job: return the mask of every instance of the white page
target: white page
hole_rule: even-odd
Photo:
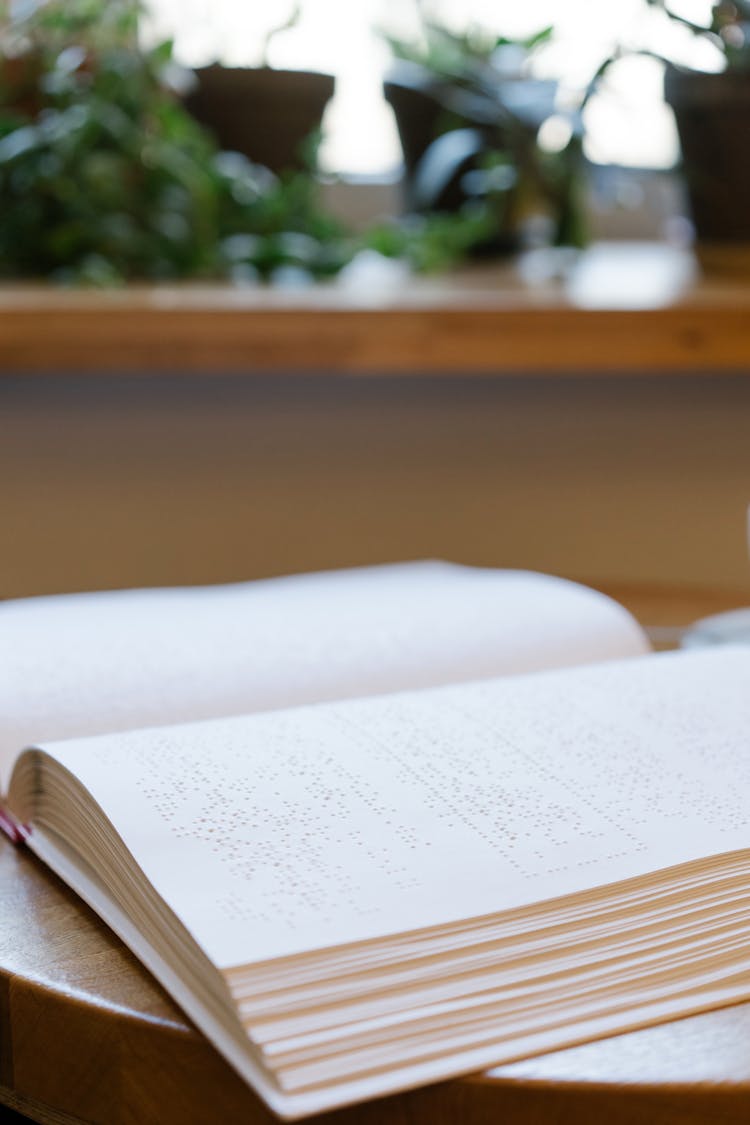
[[[467,685],[52,745],[46,749],[81,780],[103,807],[146,875],[218,966],[226,967],[503,910],[710,855],[747,847],[750,840],[750,651],[738,650],[667,656]]]
[[[481,570],[437,562],[422,562],[275,579],[222,587],[121,591],[0,602],[0,784],[4,788],[12,756],[32,742],[276,708],[325,699],[341,698],[642,653],[648,646],[642,633],[627,612],[602,595],[562,580],[525,572]]]

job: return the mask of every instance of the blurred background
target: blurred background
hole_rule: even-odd
[[[619,50],[624,54],[590,102],[586,115],[585,154],[596,164],[659,170],[673,169],[680,153],[673,115],[664,102],[662,88],[664,64],[659,58],[625,53],[643,48],[701,69],[720,70],[721,54],[711,45],[642,0],[619,0],[606,6],[587,0],[541,0],[533,5],[511,4],[496,0],[444,0],[426,5],[400,0],[362,0],[354,6],[335,0],[303,0],[299,3],[277,4],[264,12],[227,0],[152,0],[144,34],[154,39],[173,38],[175,57],[189,67],[202,67],[218,60],[231,66],[252,67],[263,59],[262,46],[269,32],[299,13],[292,26],[272,37],[265,58],[273,67],[319,71],[336,77],[335,93],[326,110],[320,164],[325,171],[349,176],[399,179],[402,157],[394,115],[383,95],[382,86],[394,61],[387,36],[418,43],[425,17],[460,35],[474,28],[520,40],[551,26],[555,32],[534,61],[534,74],[560,82],[573,96],[590,81],[602,62]],[[679,9],[705,21],[712,5],[698,0]]]
[[[571,366],[518,371],[505,357],[499,319],[495,360],[480,378],[459,358],[448,372],[423,364],[395,374],[288,363],[281,318],[278,344],[230,375],[219,358],[187,371],[176,360],[86,359],[102,352],[97,313],[132,290],[209,286],[215,301],[262,309],[268,287],[281,292],[286,309],[409,303],[423,291],[469,307],[475,292],[506,318],[516,307],[672,310],[686,300],[741,315],[747,302],[750,68],[750,5],[743,2],[540,0],[537,4],[316,0],[276,4],[270,13],[230,0],[67,0],[5,0],[0,18],[0,597],[119,586],[220,582],[294,571],[430,556],[484,565],[537,568],[609,587],[631,583],[745,590],[748,572],[744,517],[750,490],[750,349],[735,341],[729,363],[718,331],[702,365],[664,375],[646,333],[638,363]],[[77,343],[81,369],[54,354],[49,293],[83,294],[91,318]],[[582,357],[588,348],[586,323],[575,320]],[[28,315],[18,329],[19,293]]]

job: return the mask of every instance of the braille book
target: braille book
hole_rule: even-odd
[[[294,1118],[750,997],[750,650],[651,655],[641,629],[620,607],[592,590],[540,575],[418,563],[195,590],[134,591],[33,599],[0,605],[0,752],[6,783],[5,829],[63,877],[129,945],[231,1063],[279,1115]]]

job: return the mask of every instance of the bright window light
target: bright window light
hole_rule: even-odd
[[[326,138],[320,154],[323,168],[342,174],[379,175],[395,172],[401,157],[392,113],[382,97],[382,81],[389,65],[389,51],[377,31],[379,27],[407,37],[418,26],[416,1],[403,0],[302,0],[297,24],[271,39],[266,61],[279,68],[319,70],[334,74],[338,85],[324,122]],[[561,80],[560,99],[583,86],[618,43],[632,49],[644,49],[702,69],[721,69],[719,52],[640,0],[538,0],[533,6],[501,5],[495,0],[433,0],[428,11],[456,29],[475,23],[496,32],[519,37],[554,22],[556,38],[538,56],[537,73]],[[596,162],[659,168],[670,167],[677,159],[678,147],[671,111],[663,104],[661,90],[663,66],[657,59],[634,55],[615,62],[586,111],[587,155]],[[263,43],[271,27],[283,24],[294,8],[292,1],[261,7],[231,0],[151,0],[149,35],[173,36],[178,60],[192,67],[217,60],[228,65],[257,66],[263,59]],[[701,23],[711,7],[707,0],[675,0],[682,13]]]

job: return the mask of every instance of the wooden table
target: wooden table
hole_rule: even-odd
[[[114,936],[62,884],[28,854],[1,841],[0,850],[0,1101],[42,1123],[95,1123],[103,1125],[268,1125],[271,1116]],[[750,1002],[500,1068],[474,1078],[444,1084],[314,1119],[327,1125],[581,1125],[746,1125],[750,1118]],[[624,586],[613,592],[647,624],[668,627],[739,604],[732,594]]]
[[[742,280],[702,276],[691,253],[661,244],[614,243],[595,245],[558,272],[559,260],[534,252],[515,263],[467,268],[436,277],[379,276],[291,289],[198,283],[133,285],[117,290],[67,290],[41,285],[0,285],[0,373],[154,374],[299,372],[351,375],[452,374],[468,375],[641,373],[645,375],[750,371],[750,287]]]

